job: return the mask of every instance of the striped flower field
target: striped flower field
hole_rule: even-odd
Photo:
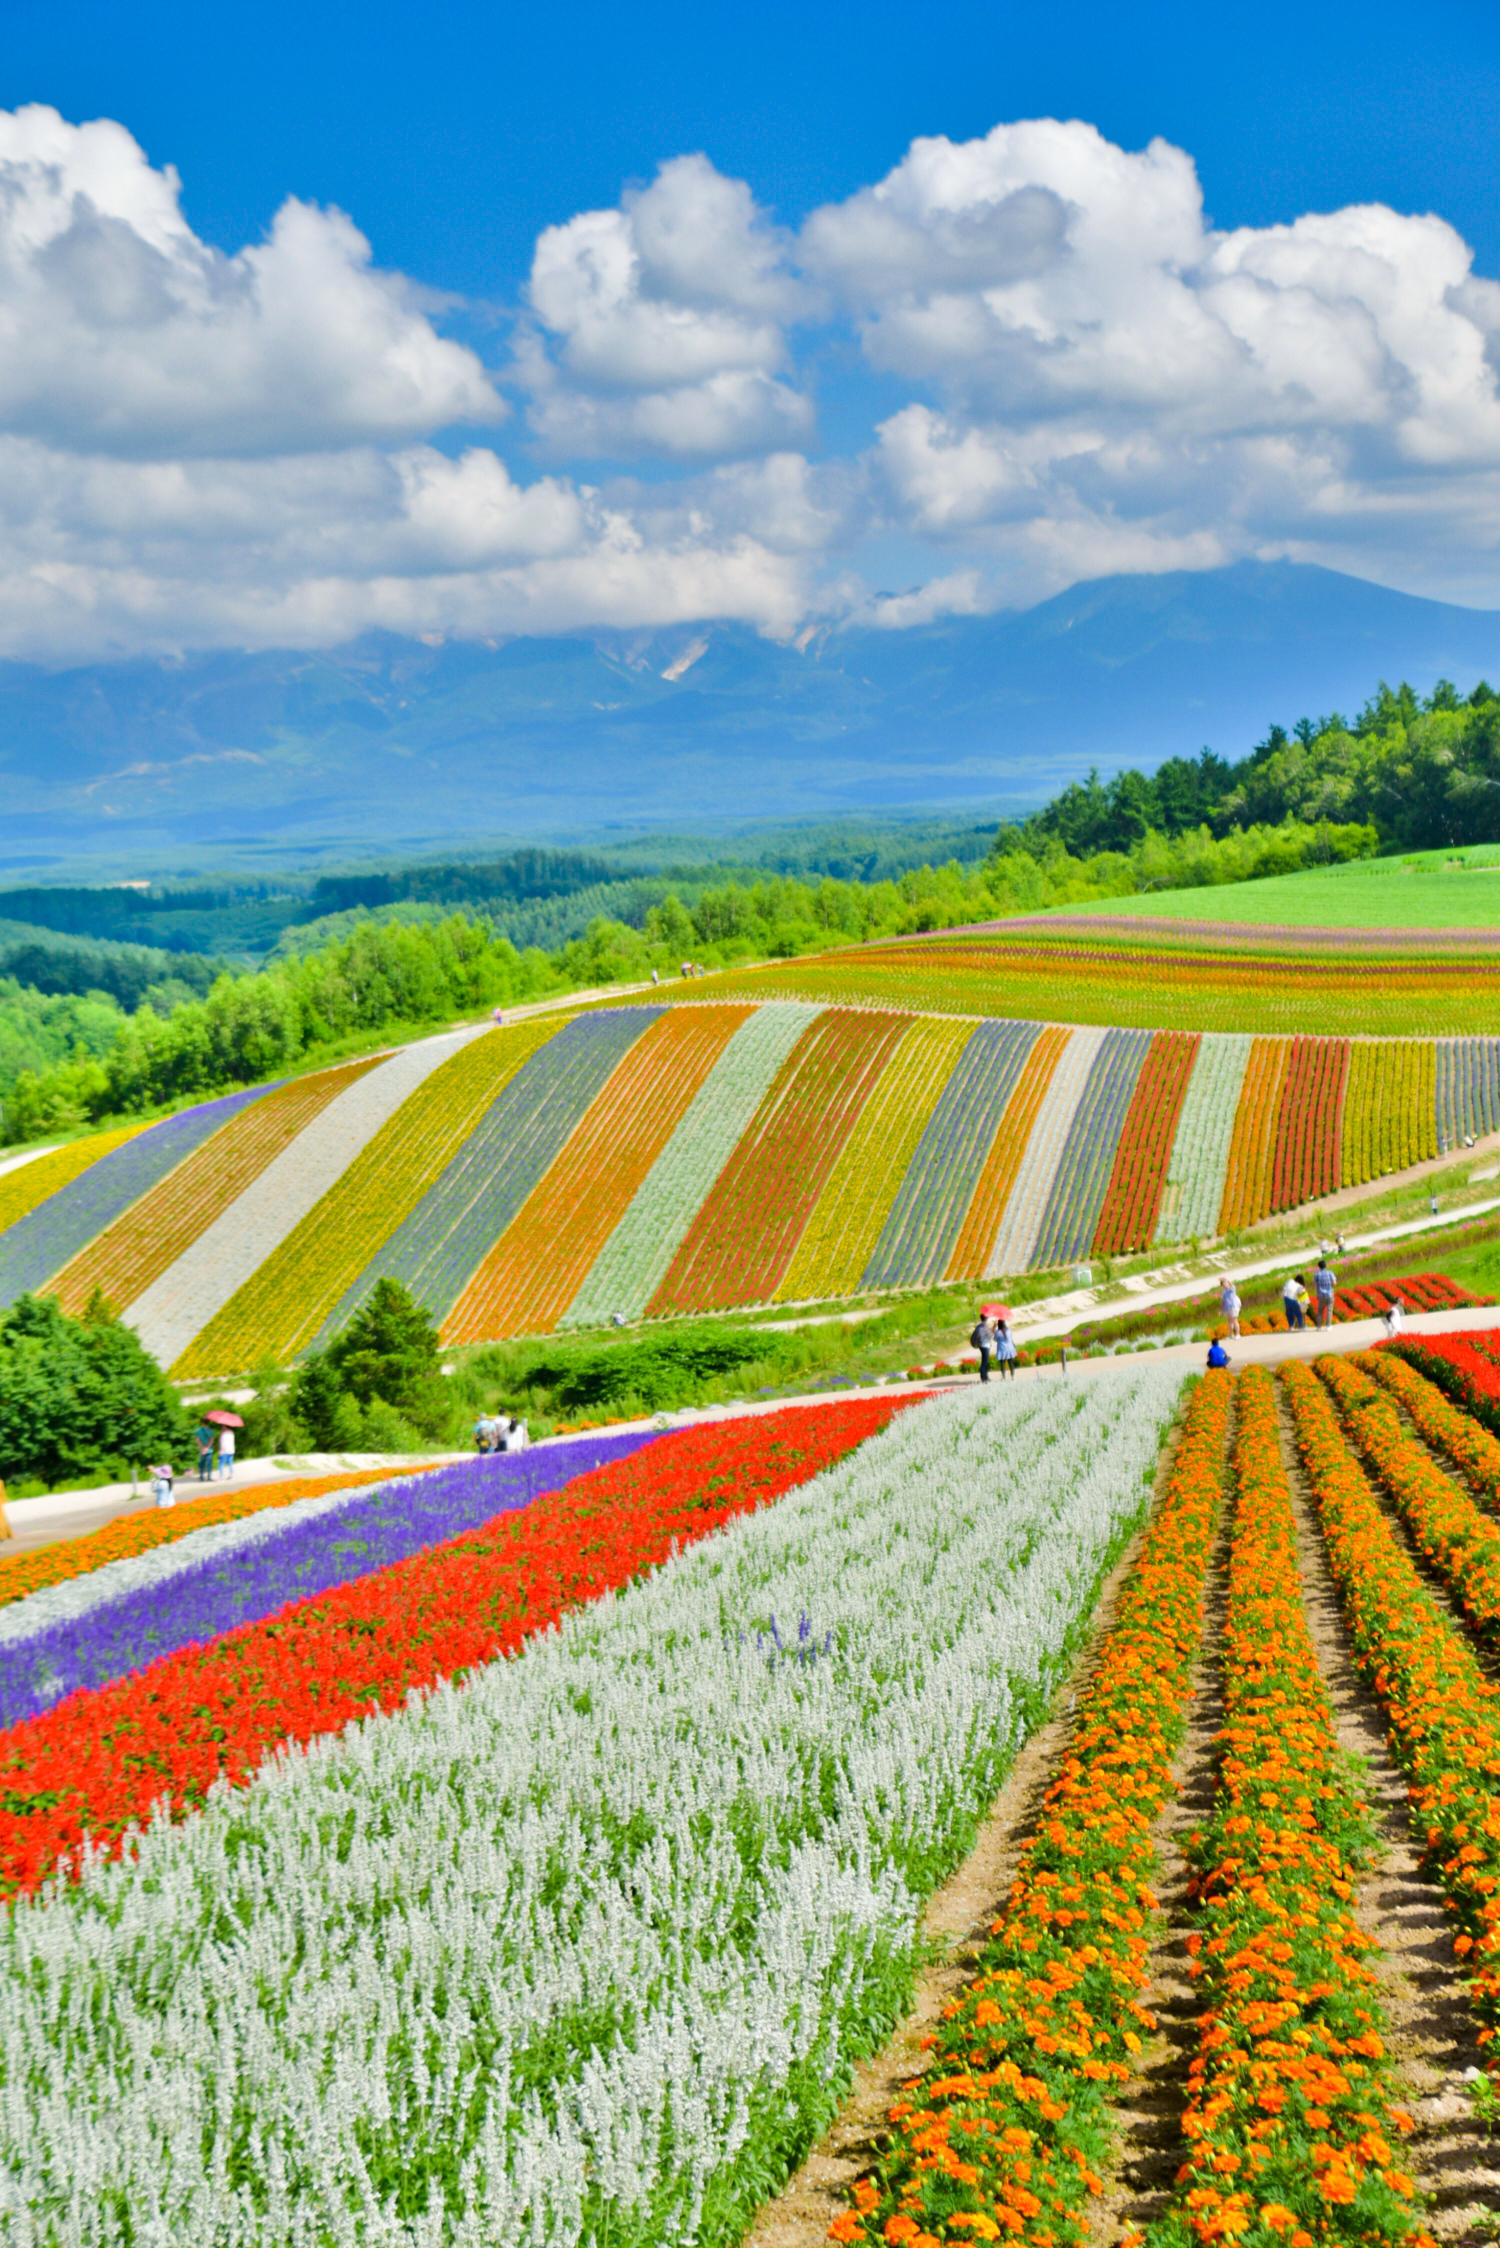
[[[160,1123],[78,1140],[0,1174],[0,1305],[26,1290],[53,1290],[75,1312],[100,1287],[179,1377],[218,1379],[328,1343],[386,1274],[409,1285],[454,1344],[777,1302],[795,1306],[869,1290],[993,1279],[1215,1237],[1410,1166],[1500,1124],[1500,1039],[1366,1040],[1072,1025],[863,1006],[675,998],[463,1031],[192,1109]]]

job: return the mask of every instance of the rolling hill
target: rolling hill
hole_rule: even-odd
[[[1063,1268],[1080,1259],[1200,1241],[1402,1170],[1500,1126],[1500,1039],[1487,1035],[1351,1038],[1322,1031],[1156,1028],[1135,1020],[1170,982],[1213,1017],[1213,989],[1187,950],[1175,962],[1141,949],[1123,956],[1143,1003],[1125,1006],[1116,975],[1111,1023],[971,1011],[999,956],[978,937],[830,957],[818,989],[800,985],[819,962],[682,984],[658,997],[471,1027],[40,1154],[0,1173],[0,1305],[45,1289],[75,1312],[100,1288],[179,1377],[221,1377],[331,1341],[383,1277],[399,1278],[429,1308],[449,1344]],[[1429,1013],[1442,975],[1492,986],[1496,962],[1431,963],[1395,955],[1325,963],[1306,988],[1310,1007],[1337,1014],[1342,980],[1407,986],[1408,1005]],[[1286,959],[1227,964],[1273,997],[1287,985]],[[1018,990],[1015,952],[997,972]]]

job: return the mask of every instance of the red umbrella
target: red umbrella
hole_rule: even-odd
[[[991,1304],[981,1306],[981,1316],[1009,1322],[1011,1315],[1010,1307],[1004,1305]]]
[[[238,1415],[224,1410],[213,1410],[203,1416],[206,1423],[232,1428],[243,1428],[244,1422]]]

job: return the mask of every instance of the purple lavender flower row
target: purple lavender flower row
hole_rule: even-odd
[[[284,1536],[259,1537],[239,1551],[210,1555],[203,1563],[63,1621],[36,1635],[0,1648],[0,1726],[16,1724],[75,1691],[103,1686],[187,1645],[204,1642],[346,1583],[358,1580],[530,1503],[598,1466],[620,1459],[654,1441],[656,1432],[636,1430],[475,1460],[354,1493],[345,1508],[292,1524]]]

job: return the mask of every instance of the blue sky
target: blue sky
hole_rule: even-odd
[[[7,11],[0,51],[0,164],[12,191],[0,248],[0,651],[62,657],[221,642],[330,641],[368,626],[481,635],[735,615],[784,637],[841,614],[889,625],[1035,599],[1081,577],[1283,554],[1484,606],[1500,606],[1500,197],[1500,11],[1465,1],[1224,10],[1000,7],[512,10],[266,3],[251,11],[65,4]]]

